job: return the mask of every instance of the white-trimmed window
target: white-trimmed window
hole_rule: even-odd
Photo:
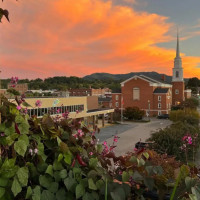
[[[134,88],[133,89],[133,100],[139,100],[140,98],[140,89],[136,87]]]
[[[161,96],[158,96],[158,101],[161,101]]]
[[[161,103],[158,103],[158,108],[161,108]]]
[[[119,106],[118,102],[115,103],[116,107],[118,107]]]
[[[163,113],[161,111],[158,111],[158,116],[159,116]]]
[[[114,96],[116,97],[116,101],[117,100],[119,99],[119,95]]]
[[[179,90],[177,89],[175,89],[175,94],[179,94]]]

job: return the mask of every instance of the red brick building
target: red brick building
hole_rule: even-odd
[[[146,114],[154,115],[158,115],[162,114],[167,113],[169,112],[172,104],[172,85],[170,84],[163,83],[143,75],[139,75],[141,76],[135,76],[121,83],[122,92],[123,100],[124,104],[123,105],[124,108],[128,107],[132,107],[135,106],[140,108],[141,109],[146,111]]]
[[[90,88],[86,89],[71,89],[69,90],[70,96],[105,96],[107,94],[111,94],[111,90],[109,88],[97,89]]]
[[[117,108],[116,104],[117,105],[121,105],[121,102],[123,102],[123,107],[119,106],[120,109],[123,108],[136,106],[145,111],[147,115],[150,114],[151,116],[156,115],[166,114],[170,112],[172,105],[178,105],[187,98],[191,98],[191,90],[185,90],[184,80],[183,75],[182,61],[180,56],[179,47],[179,38],[177,35],[177,43],[176,56],[174,60],[174,64],[172,80],[172,84],[166,83],[162,76],[163,81],[156,80],[143,75],[133,77],[121,83],[121,88],[122,92],[121,94],[112,94],[112,104],[113,108]],[[116,95],[120,97],[121,101],[117,100]]]

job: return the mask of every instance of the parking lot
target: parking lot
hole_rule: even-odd
[[[150,122],[145,123],[135,122],[124,122],[123,124],[119,124],[107,127],[101,129],[100,133],[96,135],[97,139],[98,137],[101,143],[102,142],[106,140],[108,144],[112,144],[113,138],[114,135],[118,135],[120,137],[116,147],[115,151],[117,155],[121,155],[127,152],[128,151],[132,151],[134,147],[136,142],[141,141],[139,140],[144,141],[150,137],[151,133],[156,131],[157,130],[164,128],[168,126],[172,123],[170,120],[166,119],[160,119],[152,118]]]

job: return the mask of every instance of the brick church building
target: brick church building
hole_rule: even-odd
[[[121,83],[121,94],[112,94],[112,104],[113,108],[118,108],[123,109],[129,107],[135,106],[145,111],[147,115],[152,115],[150,116],[156,115],[167,114],[171,111],[171,106],[180,104],[182,102],[187,98],[191,98],[191,90],[185,90],[185,86],[184,82],[183,73],[182,60],[180,56],[179,45],[179,37],[177,34],[177,39],[176,56],[174,60],[174,66],[173,70],[172,81],[170,84],[165,82],[165,78],[163,76],[162,80],[156,80],[149,77],[143,75],[135,76],[126,80]],[[120,97],[121,98],[116,98],[116,95]]]

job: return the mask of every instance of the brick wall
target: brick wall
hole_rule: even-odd
[[[172,104],[175,105],[176,105],[180,102],[184,101],[184,91],[185,85],[184,87],[184,82],[173,82],[172,85],[173,85],[172,90]],[[176,94],[176,90],[180,91],[178,92],[180,93]]]
[[[116,109],[118,109],[116,108],[121,109],[121,100],[122,96],[121,98],[122,94],[120,93],[112,93],[112,108]]]

